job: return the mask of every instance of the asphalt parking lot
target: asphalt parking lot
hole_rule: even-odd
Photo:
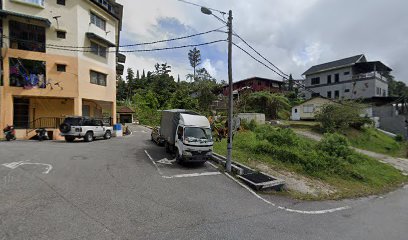
[[[408,188],[403,188],[387,195],[354,200],[319,202],[304,202],[273,195],[256,195],[222,173],[212,164],[181,166],[175,163],[171,156],[166,154],[164,149],[151,142],[149,130],[139,126],[130,136],[86,143],[80,142],[70,143],[51,141],[42,142],[32,141],[0,142],[0,240],[7,239],[406,239],[408,219]],[[331,209],[340,209],[335,211],[325,211]]]

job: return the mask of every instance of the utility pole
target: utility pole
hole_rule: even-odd
[[[231,171],[232,153],[233,121],[233,89],[232,68],[232,32],[233,34],[232,27],[232,21],[233,19],[232,14],[232,10],[229,11],[228,24],[227,22],[228,30],[228,67],[229,89],[229,98],[228,119],[228,138],[227,153],[226,170],[229,174]]]

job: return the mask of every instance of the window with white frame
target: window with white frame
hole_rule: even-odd
[[[106,58],[107,50],[107,48],[106,47],[94,42],[91,42],[91,52],[102,57]]]
[[[312,104],[308,104],[310,105],[304,105],[303,108],[303,112],[306,113],[313,113],[314,111],[314,105]]]
[[[91,83],[103,86],[106,86],[107,84],[107,75],[103,73],[98,72],[91,70],[90,73],[90,81]]]
[[[95,25],[105,31],[106,31],[106,21],[104,19],[92,12],[90,14],[90,19],[91,23]]]
[[[27,3],[27,4],[39,6],[44,7],[44,0],[11,0],[15,2]]]

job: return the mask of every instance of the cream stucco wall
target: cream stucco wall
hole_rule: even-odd
[[[311,120],[315,119],[315,116],[323,105],[333,103],[333,101],[323,98],[318,97],[311,99],[299,105],[292,108],[292,114],[291,119],[294,120]],[[313,107],[313,112],[304,112],[304,107],[308,105]]]
[[[36,117],[58,117],[66,115],[82,115],[82,105],[90,104],[92,115],[99,111],[100,106],[93,106],[99,102],[103,102],[104,107],[108,106],[107,112],[116,113],[116,56],[114,52],[107,53],[107,59],[88,52],[58,50],[47,47],[46,53],[9,49],[9,39],[4,39],[2,52],[4,72],[4,86],[0,87],[0,128],[13,122],[13,97],[30,97],[30,102],[39,107],[36,111]],[[8,0],[3,0],[3,9],[9,11],[45,18],[51,22],[51,26],[46,29],[46,44],[65,46],[90,46],[90,41],[86,36],[86,32],[91,32],[113,43],[118,43],[118,20],[88,0],[67,0],[65,6],[58,5],[55,0],[45,0],[45,8],[36,7]],[[53,84],[58,83],[62,88],[56,86],[43,89],[27,89],[9,86],[9,57],[42,61],[46,61],[46,80]],[[3,34],[9,37],[9,20],[15,20],[36,25],[45,26],[42,22],[30,19],[30,20],[18,17],[9,16],[3,19]],[[90,69],[107,75],[107,86],[101,86],[90,83]],[[90,23],[90,15],[91,11],[98,15],[106,20],[106,32]],[[56,35],[57,29],[66,31],[66,39],[59,39]],[[55,69],[57,64],[66,64],[66,72],[59,72]],[[30,105],[30,121],[33,116],[32,107]],[[59,15],[58,21],[52,18]],[[89,51],[89,47],[82,50]],[[114,51],[115,47],[109,50]]]

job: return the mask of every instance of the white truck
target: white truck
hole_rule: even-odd
[[[191,111],[180,109],[176,109],[172,110],[166,110],[162,111],[161,126],[161,134],[165,141],[166,152],[175,153],[177,162],[194,162],[203,163],[212,158],[213,144],[212,132],[209,121],[205,116],[201,116]]]

